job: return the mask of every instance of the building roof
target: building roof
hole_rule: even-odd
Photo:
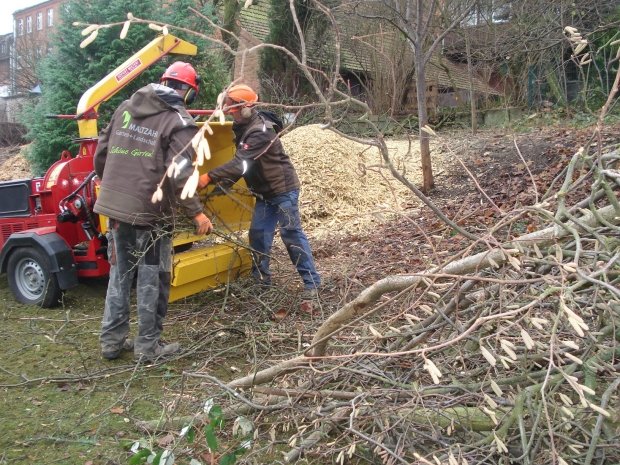
[[[409,46],[400,38],[401,34],[393,30],[387,29],[379,34],[369,34],[377,28],[377,20],[366,20],[352,16],[351,12],[340,9],[333,9],[334,15],[340,28],[341,46],[340,51],[341,71],[369,73],[376,69],[383,69],[391,61],[397,61],[399,66],[409,67],[412,71],[412,79],[415,79],[413,55]],[[441,55],[435,55],[428,62],[426,72],[426,81],[437,83],[440,87],[462,89],[470,89],[467,66],[453,62]],[[248,8],[242,8],[240,15],[241,27],[260,41],[265,41],[269,31],[269,25],[271,0],[258,0]],[[308,46],[308,60],[315,65],[319,65],[335,53],[333,34],[331,27],[319,32],[315,28],[306,32],[306,44],[323,44],[316,47]],[[500,95],[502,94],[478,77],[474,76],[474,90],[485,94]],[[383,50],[383,54],[376,52],[370,45]]]

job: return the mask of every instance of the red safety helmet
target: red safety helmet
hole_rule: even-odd
[[[170,65],[166,70],[160,79],[160,83],[174,89],[187,90],[184,98],[184,102],[186,105],[190,105],[196,101],[200,88],[201,78],[190,64],[182,61],[177,61]]]
[[[253,89],[246,85],[240,84],[241,85],[236,85],[230,88],[227,93],[226,104],[227,107],[233,107],[226,110],[229,113],[235,113],[242,110],[243,108],[252,107],[252,104],[258,102],[258,96]],[[247,104],[245,105],[239,105],[241,104]]]

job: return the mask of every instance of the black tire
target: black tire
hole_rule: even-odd
[[[56,275],[50,271],[50,267],[48,259],[38,251],[31,247],[21,247],[14,250],[9,258],[8,265],[8,283],[15,298],[18,302],[31,305],[36,305],[45,308],[49,308],[58,304],[62,296],[62,290],[59,286]]]

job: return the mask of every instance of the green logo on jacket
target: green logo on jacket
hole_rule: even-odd
[[[122,129],[126,129],[127,128],[131,118],[131,116],[128,111],[124,111],[123,114],[123,119],[124,117]]]

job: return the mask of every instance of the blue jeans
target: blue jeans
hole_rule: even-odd
[[[294,190],[265,200],[257,198],[249,233],[249,242],[254,252],[254,258],[252,267],[254,279],[267,284],[271,284],[271,273],[269,269],[270,255],[276,229],[279,223],[280,235],[292,262],[296,267],[304,283],[305,289],[312,289],[320,287],[321,281],[316,270],[307,236],[302,230],[298,204],[299,190]]]

